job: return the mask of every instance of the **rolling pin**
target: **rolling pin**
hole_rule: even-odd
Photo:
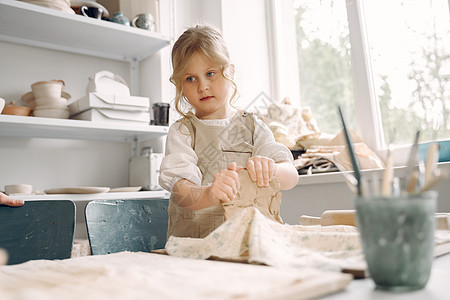
[[[299,225],[319,225],[323,226],[340,225],[347,225],[356,226],[355,214],[355,210],[328,210],[322,213],[321,217],[317,217],[302,215],[299,220]],[[436,230],[450,230],[450,213],[436,213]]]
[[[320,225],[324,226],[337,225],[347,225],[356,226],[355,215],[355,210],[328,210],[322,213],[321,217],[315,217],[303,215],[300,217],[299,222],[300,225]]]
[[[436,228],[439,230],[450,230],[450,213],[436,213]]]

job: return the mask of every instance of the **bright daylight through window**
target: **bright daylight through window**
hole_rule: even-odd
[[[450,139],[450,133],[450,37],[449,9],[447,0],[410,0],[394,1],[388,0],[366,1],[360,0],[364,5],[364,13],[358,14],[360,23],[365,23],[366,35],[360,37],[369,50],[366,63],[366,70],[371,70],[375,99],[371,99],[376,105],[367,106],[371,111],[375,107],[380,112],[385,140],[389,141],[392,130],[396,131],[394,144],[410,144],[417,129],[422,131],[422,141],[434,139]],[[310,107],[318,122],[320,129],[324,132],[335,134],[341,129],[336,113],[336,107],[339,103],[347,113],[349,123],[352,128],[356,128],[353,88],[352,72],[351,57],[351,45],[347,15],[348,7],[345,0],[324,0],[318,1],[294,0],[294,12],[296,28],[301,105]]]

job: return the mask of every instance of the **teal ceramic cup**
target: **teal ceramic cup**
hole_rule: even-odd
[[[435,217],[437,192],[432,191],[417,195],[404,195],[396,197],[365,197],[356,197],[355,201],[357,220],[364,254],[368,267],[369,274],[375,283],[377,289],[399,292],[417,290],[425,287],[428,281],[432,266],[434,246]]]

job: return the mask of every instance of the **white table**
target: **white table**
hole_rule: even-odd
[[[353,280],[347,288],[342,292],[322,298],[328,300],[340,299],[351,300],[359,300],[368,299],[375,300],[379,299],[410,300],[438,300],[450,299],[450,254],[445,255],[434,259],[431,275],[428,284],[424,289],[416,291],[404,293],[395,293],[377,290],[376,291],[374,282],[369,278],[357,280]]]

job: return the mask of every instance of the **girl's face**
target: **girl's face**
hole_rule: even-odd
[[[228,100],[229,94],[229,83],[223,76],[220,70],[220,67],[215,65],[204,55],[200,53],[195,53],[191,59],[187,67],[183,77],[183,87],[184,95],[195,110],[195,115],[200,119],[222,119],[228,117],[231,111]]]

